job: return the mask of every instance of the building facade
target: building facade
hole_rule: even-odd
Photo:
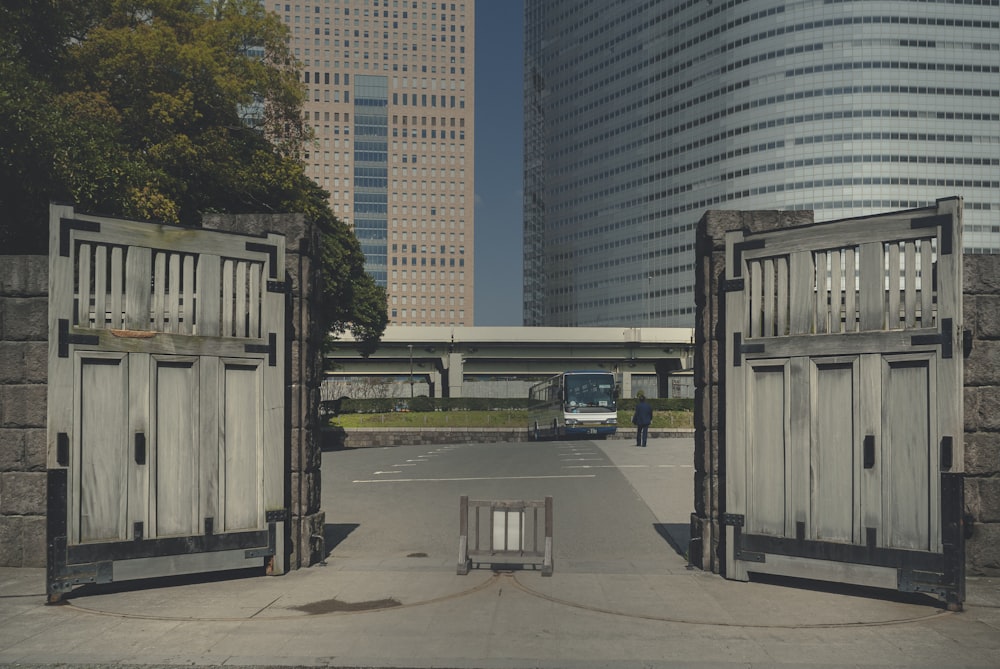
[[[474,163],[474,0],[443,2],[420,0],[299,0],[293,3],[262,0],[289,28],[290,52],[300,62],[306,95],[303,112],[315,135],[304,155],[308,176],[329,193],[334,213],[353,228],[365,253],[366,269],[388,291],[390,323],[402,325],[473,325]]]
[[[694,228],[704,211],[712,209],[814,210],[817,222],[932,205],[937,198],[963,196],[966,253],[1000,253],[1000,2],[996,0],[853,1],[849,0],[648,0],[626,4],[583,0],[525,0],[525,124],[524,323],[528,325],[690,326],[694,320]]]

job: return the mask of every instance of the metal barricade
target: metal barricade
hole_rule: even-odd
[[[500,500],[470,500],[468,496],[460,496],[460,529],[458,575],[466,575],[473,564],[541,565],[542,576],[551,576],[553,569],[552,547],[553,535],[553,499],[508,501]],[[542,544],[538,541],[540,530],[544,532]],[[541,522],[539,518],[539,509],[544,510]],[[472,520],[470,533],[470,515]]]

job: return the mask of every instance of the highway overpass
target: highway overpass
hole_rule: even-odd
[[[557,327],[464,327],[388,326],[377,351],[366,360],[357,351],[349,335],[339,341],[327,357],[322,399],[374,397],[527,397],[527,389],[540,379],[571,369],[603,369],[619,374],[622,396],[631,397],[641,389],[649,397],[693,397],[694,329],[685,328]]]

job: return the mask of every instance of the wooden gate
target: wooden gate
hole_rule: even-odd
[[[285,572],[284,395],[284,237],[256,237],[75,214],[72,207],[53,205],[50,212],[48,430],[48,595],[53,602],[76,585],[260,566],[275,574]]]
[[[964,600],[962,356],[961,199],[948,199],[930,208],[757,233],[733,232],[726,235],[725,323],[725,537],[727,578],[746,580],[749,571],[935,593],[957,607]]]

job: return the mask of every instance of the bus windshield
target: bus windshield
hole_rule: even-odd
[[[570,409],[575,409],[591,407],[606,410],[615,410],[614,378],[609,374],[567,374],[565,378],[565,404]]]

